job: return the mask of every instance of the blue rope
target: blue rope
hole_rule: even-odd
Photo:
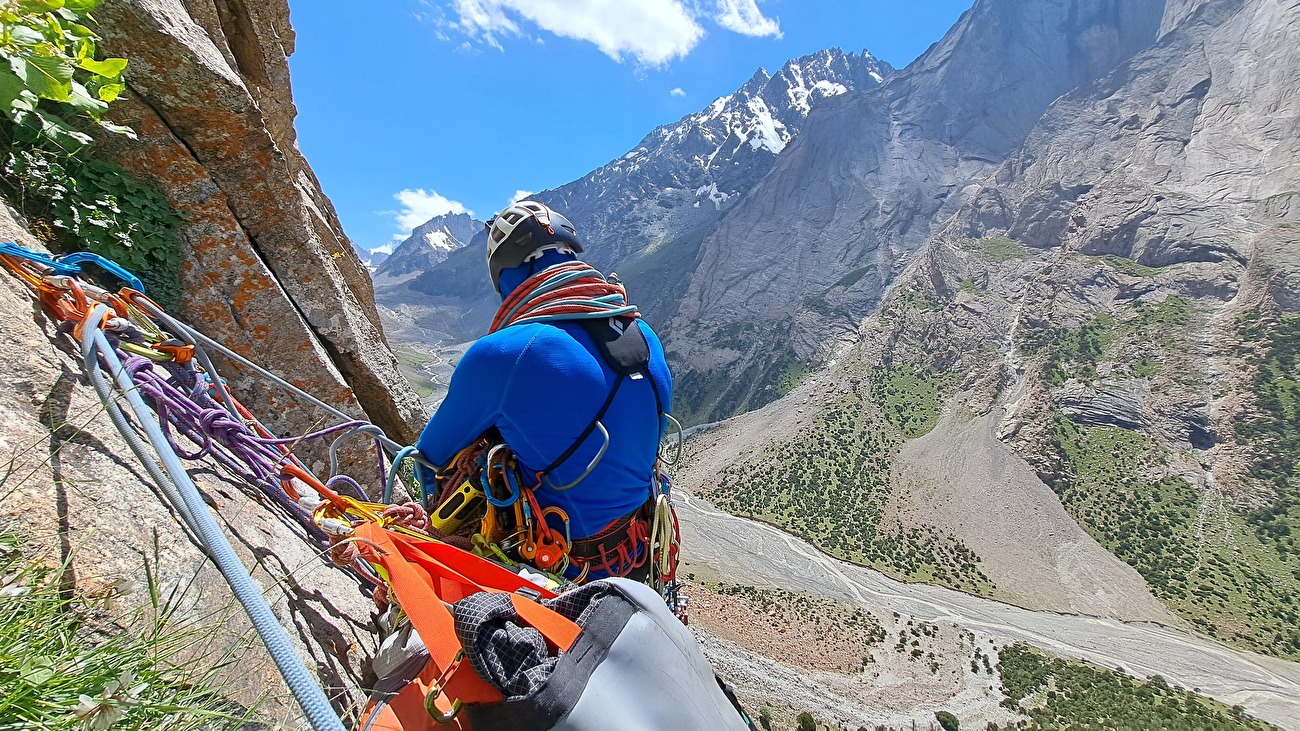
[[[392,500],[392,496],[401,464],[404,459],[417,452],[417,448],[413,445],[404,447],[398,451],[392,460],[385,483],[382,497],[382,501],[386,504],[391,504]]]

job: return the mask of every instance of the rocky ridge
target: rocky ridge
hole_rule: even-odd
[[[755,407],[780,395],[781,381],[830,356],[838,343],[852,340],[859,321],[878,306],[881,295],[906,263],[962,202],[956,194],[987,176],[1019,145],[1046,108],[1058,96],[1105,73],[1155,40],[1164,3],[1157,0],[1120,4],[1087,0],[1029,5],[998,0],[981,0],[937,43],[913,63],[878,87],[834,98],[809,119],[803,134],[779,157],[774,168],[706,237],[669,325],[666,346],[678,371],[687,421],[701,421]]]
[[[483,223],[466,214],[448,214],[433,218],[414,229],[410,236],[400,242],[372,273],[372,278],[376,291],[399,285],[436,266],[458,249],[466,246],[477,236],[482,234]]]
[[[865,51],[859,55],[832,49],[789,61],[773,75],[760,68],[738,91],[714,101],[708,108],[650,132],[634,149],[581,179],[532,197],[565,212],[589,243],[587,259],[605,270],[617,269],[643,311],[662,322],[676,306],[676,300],[702,237],[762,178],[803,127],[809,114],[834,97],[877,85],[894,70]],[[378,302],[389,309],[416,306],[455,342],[481,336],[495,308],[494,294],[482,271],[481,253],[472,246],[449,255],[445,262],[398,286],[376,279]]]

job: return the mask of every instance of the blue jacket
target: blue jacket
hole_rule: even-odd
[[[581,325],[570,321],[553,324],[527,324],[505,328],[476,341],[457,364],[445,399],[422,432],[416,446],[430,462],[443,465],[487,429],[496,426],[519,460],[527,480],[564,453],[586,428],[610,394],[617,378]],[[575,540],[593,535],[614,520],[635,510],[650,498],[654,477],[653,467],[663,426],[656,409],[655,388],[665,411],[670,410],[672,383],[660,340],[646,323],[637,321],[650,347],[650,379],[626,378],[601,422],[610,434],[610,448],[592,473],[570,490],[559,492],[544,486],[535,491],[540,507],[559,506],[570,516],[570,535]],[[597,429],[572,456],[547,476],[552,485],[566,485],[583,472],[604,440]],[[502,272],[501,282],[507,296],[532,270]]]

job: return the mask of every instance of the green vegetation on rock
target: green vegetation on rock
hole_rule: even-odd
[[[890,493],[891,460],[903,440],[871,403],[853,391],[823,409],[810,429],[791,439],[770,444],[758,455],[723,470],[717,485],[705,495],[722,509],[775,524],[805,538],[836,557],[869,565],[905,580],[933,582],[978,594],[989,594],[994,586],[978,568],[978,557],[954,536],[934,526],[882,526],[882,509]]]
[[[1097,365],[1107,358],[1117,343],[1126,342],[1147,348],[1170,349],[1183,339],[1182,332],[1191,322],[1194,310],[1190,300],[1172,294],[1157,304],[1139,302],[1130,310],[1120,313],[1120,319],[1108,313],[1101,313],[1076,328],[1040,329],[1026,329],[1018,334],[1017,342],[1023,352],[1029,356],[1044,351],[1048,354],[1044,369],[1044,380],[1050,386],[1060,386],[1072,377],[1089,383],[1097,379]],[[1134,376],[1151,378],[1160,372],[1159,358],[1147,354],[1133,363],[1130,370]]]
[[[1104,255],[1099,258],[1115,269],[1119,271],[1138,276],[1147,277],[1154,277],[1160,273],[1161,268],[1148,266],[1139,263],[1131,259],[1115,255]]]
[[[939,416],[938,391],[935,384],[922,376],[911,365],[903,364],[890,367],[881,367],[873,370],[871,377],[871,396],[879,406],[885,418],[908,439],[920,437],[932,430],[938,422]]]
[[[1137,325],[1142,326],[1185,326],[1189,324],[1192,312],[1192,304],[1188,299],[1175,295],[1170,295],[1160,302],[1155,304],[1140,302],[1136,305],[1137,311]]]
[[[1241,711],[1200,695],[1170,686],[1158,676],[1144,682],[1085,662],[1056,658],[1022,644],[1014,644],[998,651],[1004,706],[1028,717],[1003,726],[990,723],[988,729],[1024,729],[1029,730],[1070,729],[1196,729],[1206,731],[1225,729],[1271,729],[1271,725],[1246,717]]]
[[[935,714],[936,720],[943,731],[959,731],[960,726],[959,721],[955,715],[946,711],[937,711]]]
[[[739,377],[725,368],[706,371],[688,370],[674,383],[674,411],[683,424],[689,426],[759,408],[773,401],[796,386],[812,369],[809,363],[796,355],[789,347],[769,355],[761,367],[746,374],[753,377]],[[752,339],[753,343],[773,342],[754,332],[752,326],[745,324],[733,324],[714,332],[713,344],[722,347],[751,348],[755,346],[744,344],[744,339]],[[745,338],[740,333],[749,333]]]
[[[166,308],[175,309],[181,301],[179,275],[182,257],[179,236],[180,219],[160,190],[137,182],[116,163],[87,156],[87,151],[68,156],[44,144],[29,131],[0,123],[0,189],[34,224],[33,229],[55,250],[90,251],[109,258],[139,276],[151,297]]]
[[[1007,236],[993,236],[974,240],[984,258],[997,263],[1001,263],[1012,259],[1023,258],[1029,258],[1029,254],[1021,243]]]
[[[1208,634],[1263,652],[1290,657],[1300,656],[1300,559],[1258,539],[1241,513],[1206,495],[1178,476],[1155,480],[1142,478],[1143,466],[1163,464],[1163,450],[1144,434],[1108,426],[1080,427],[1058,413],[1052,428],[1053,445],[1061,459],[1060,472],[1047,480],[1073,518],[1097,541],[1141,573],[1156,597]]]
[[[115,163],[93,157],[92,137],[77,127],[91,124],[114,133],[132,134],[130,130],[104,120],[101,115],[126,89],[122,76],[128,61],[119,58],[95,59],[97,37],[89,13],[99,1],[27,0],[0,6],[0,191],[31,221],[34,232],[53,250],[86,250],[106,256],[141,277],[151,297],[169,309],[179,305],[180,220],[161,191],[138,182]]]
[[[1288,316],[1272,322],[1264,322],[1257,312],[1242,320],[1239,330],[1244,340],[1258,345],[1262,351],[1255,356],[1256,371],[1253,387],[1259,414],[1254,418],[1237,422],[1237,439],[1262,451],[1264,457],[1251,468],[1250,477],[1273,485],[1276,496],[1271,505],[1248,513],[1247,518],[1259,539],[1270,544],[1283,556],[1300,557],[1297,539],[1300,535],[1300,476],[1297,472],[1297,457],[1300,453],[1300,316]]]
[[[1028,355],[1046,349],[1049,354],[1044,370],[1044,379],[1050,385],[1060,385],[1072,377],[1087,381],[1094,380],[1097,376],[1096,367],[1113,341],[1115,321],[1113,317],[1103,314],[1076,328],[1040,331],[1028,331],[1022,334],[1021,347]]]
[[[99,0],[23,0],[0,4],[0,114],[18,126],[34,129],[45,141],[71,152],[92,139],[70,123],[69,119],[84,119],[113,132],[130,134],[130,130],[102,119],[102,115],[126,88],[121,75],[128,65],[125,58],[96,59],[98,37],[91,28],[94,22],[89,13],[99,4]]]
[[[1181,477],[1167,477],[1168,451],[1145,434],[1112,426],[1081,426],[1057,412],[1053,418],[1046,479],[1073,518],[1102,545],[1140,572],[1157,598],[1206,633],[1251,649],[1288,657],[1300,655],[1300,551],[1292,534],[1300,531],[1300,498],[1292,486],[1293,457],[1300,449],[1295,406],[1300,390],[1295,354],[1300,351],[1300,319],[1264,322],[1256,316],[1241,324],[1241,335],[1258,368],[1255,384],[1260,416],[1238,423],[1238,438],[1266,454],[1250,475],[1271,488],[1276,499],[1263,508],[1242,509],[1212,486],[1205,490]],[[1133,377],[1177,376],[1183,369],[1197,310],[1188,299],[1173,294],[1158,302],[1140,302],[1111,314],[1102,313],[1074,328],[1027,330],[1018,335],[1019,346],[1027,354],[1046,352],[1042,377],[1048,386],[1059,386],[1070,378],[1098,381],[1098,366],[1106,360],[1120,366],[1123,353],[1142,353],[1128,364]]]
[[[1142,377],[1149,378],[1153,377],[1159,373],[1160,367],[1158,360],[1148,357],[1144,357],[1133,363],[1131,367],[1131,373],[1136,377]]]
[[[223,662],[194,661],[211,635],[201,627],[180,628],[154,585],[148,586],[153,614],[141,618],[146,628],[141,634],[124,633],[118,625],[124,618],[105,619],[104,608],[73,594],[62,570],[46,568],[32,557],[23,555],[21,543],[14,534],[0,533],[0,728],[66,730],[111,728],[118,731],[248,728],[253,714],[222,698],[216,674],[224,668]]]
[[[812,367],[807,363],[800,361],[793,364],[780,374],[777,384],[777,392],[779,396],[785,396],[793,390],[809,376],[813,371]]]
[[[910,289],[906,289],[901,292],[898,300],[901,304],[904,311],[908,309],[932,312],[941,312],[947,307],[944,303],[931,299],[920,292]]]

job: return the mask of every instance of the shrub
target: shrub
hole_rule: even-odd
[[[936,720],[944,731],[958,731],[959,727],[959,721],[952,713],[945,711],[939,711],[935,713]]]
[[[89,13],[100,0],[23,0],[0,4],[0,113],[16,124],[37,130],[44,139],[67,151],[72,151],[91,141],[89,136],[73,127],[65,117],[88,120],[113,132],[130,134],[130,130],[102,119],[103,112],[126,88],[121,76],[127,65],[126,58],[95,59],[98,37],[89,26],[94,23]]]

